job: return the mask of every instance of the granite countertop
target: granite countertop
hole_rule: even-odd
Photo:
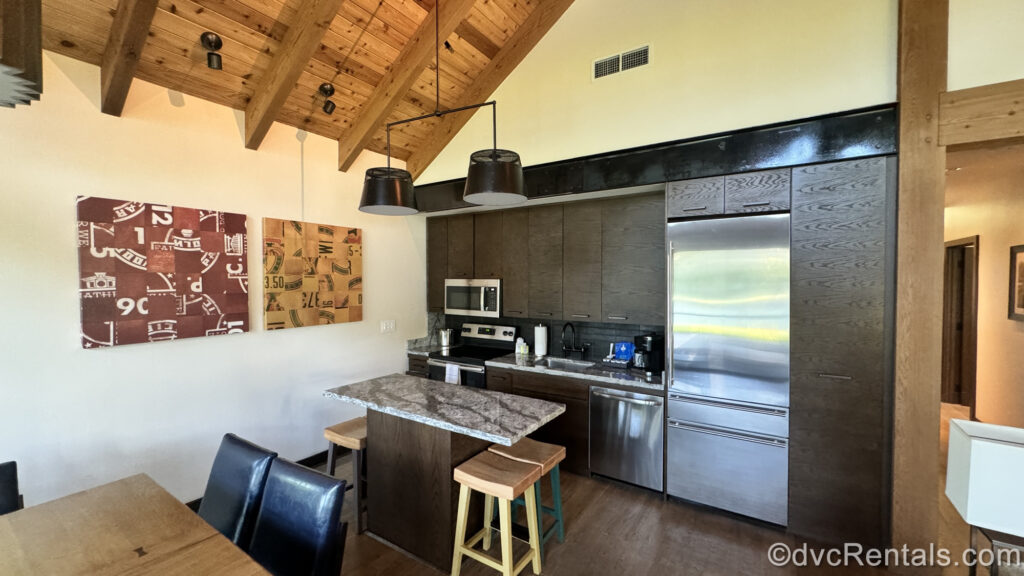
[[[411,346],[407,347],[407,354],[410,355],[422,356],[426,357],[432,352],[440,351],[443,348],[439,345],[425,345],[423,346]]]
[[[399,374],[394,374],[326,390],[323,395],[392,415],[483,440],[510,446],[566,411],[564,404],[452,384]]]
[[[523,355],[510,354],[485,362],[486,366],[491,367],[517,370],[568,377],[656,391],[664,391],[664,385],[660,375],[654,376],[648,381],[643,371],[633,369],[627,370],[618,370],[606,367],[600,362],[595,362],[593,366],[582,370],[564,370],[535,365],[537,361],[543,358],[532,355]]]

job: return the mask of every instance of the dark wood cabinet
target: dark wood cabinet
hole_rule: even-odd
[[[529,233],[529,209],[514,209],[502,212],[501,228],[502,232],[502,302],[503,316],[524,318],[529,316],[529,273],[527,240]]]
[[[513,382],[513,376],[511,371],[498,369],[490,367],[486,369],[486,389],[493,391],[505,393],[513,393],[512,380]]]
[[[512,390],[514,394],[565,404],[567,411],[529,436],[538,441],[564,446],[566,450],[566,458],[561,465],[562,469],[582,475],[589,474],[589,383],[581,380],[519,371],[514,371],[512,381]]]
[[[555,320],[562,318],[563,277],[562,273],[563,259],[563,205],[548,205],[529,209],[529,236],[527,240],[529,273],[529,314],[532,318]]]
[[[448,265],[448,220],[444,217],[433,217],[426,220],[426,258],[427,290],[427,303],[428,311],[435,312],[444,312],[444,281],[447,275]]]
[[[464,279],[474,278],[474,214],[462,214],[447,217],[447,278]]]
[[[417,376],[425,378],[429,377],[428,358],[425,356],[408,354],[408,369],[406,373],[408,375]]]
[[[793,170],[791,278],[791,379],[790,406],[789,529],[794,533],[830,542],[853,542],[880,547],[888,545],[889,521],[892,369],[891,326],[894,269],[895,157],[877,158],[801,167]]]
[[[668,217],[689,217],[722,214],[725,209],[725,178],[721,176],[695,179],[668,183],[666,187],[666,201]]]
[[[662,193],[649,195],[615,198],[602,202],[602,322],[659,325],[665,322],[666,294],[665,206]]]
[[[783,211],[790,210],[791,168],[750,172],[725,176],[725,214]]]
[[[602,210],[600,202],[577,202],[565,204],[563,210],[563,319],[570,321],[601,321],[602,273],[602,229],[601,220]]]
[[[474,262],[473,277],[480,279],[500,279],[502,275],[502,212],[497,211],[478,213],[474,215]]]

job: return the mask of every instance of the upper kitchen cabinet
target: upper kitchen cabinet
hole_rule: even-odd
[[[890,438],[892,379],[891,325],[893,297],[896,157],[889,156],[800,167],[793,170],[791,225],[791,340],[789,528],[794,533],[832,542],[857,542],[867,546],[888,546]]]
[[[602,282],[602,322],[657,325],[665,323],[666,294],[665,199],[663,193],[616,198],[601,202]]]
[[[447,238],[448,220],[444,217],[434,217],[426,219],[426,232],[427,300],[428,311],[435,312],[444,312],[444,281],[446,277],[448,265],[448,242]]]
[[[779,211],[788,211],[790,206],[791,168],[751,172],[729,175],[725,177],[725,213],[729,214]]]
[[[667,216],[671,218],[716,215],[724,213],[725,209],[725,177],[718,177],[702,178],[668,183],[666,189]]]
[[[447,278],[460,279],[474,279],[474,214],[462,214],[447,217]]]
[[[524,318],[529,315],[529,280],[528,247],[525,240],[529,237],[529,210],[524,208],[502,211],[501,231],[502,235],[501,245],[502,295],[502,316]]]
[[[555,320],[562,318],[563,292],[563,205],[548,205],[528,209],[529,217],[528,253],[529,263],[529,315],[533,318]]]
[[[564,204],[563,217],[563,318],[572,321],[601,321],[602,307],[602,208],[600,202],[576,202]]]
[[[473,277],[480,279],[502,279],[502,243],[503,238],[502,221],[502,212],[494,211],[474,214],[474,260]]]

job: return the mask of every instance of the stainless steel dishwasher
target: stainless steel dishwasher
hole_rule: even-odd
[[[664,450],[664,399],[656,396],[591,386],[590,407],[590,472],[659,491],[663,490]]]

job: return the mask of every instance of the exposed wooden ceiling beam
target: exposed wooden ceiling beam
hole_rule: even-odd
[[[347,171],[361,152],[369,143],[376,132],[386,120],[394,108],[409,91],[418,77],[432,60],[435,54],[435,20],[437,12],[436,6],[421,23],[414,36],[410,38],[388,73],[377,85],[350,129],[339,138],[339,170]],[[439,38],[446,39],[451,35],[473,7],[475,0],[449,0],[443,3],[437,27]]]
[[[120,117],[124,106],[136,68],[143,50],[159,0],[119,0],[105,48],[101,65],[101,112]]]
[[[462,36],[467,42],[489,59],[493,59],[500,51],[500,47],[493,42],[483,33],[469,22],[465,21],[457,27],[455,31],[458,35]]]
[[[939,145],[964,147],[995,141],[1016,141],[1024,137],[1024,79],[940,93],[939,104]]]
[[[245,147],[254,150],[258,148],[294,87],[296,82],[322,40],[344,0],[304,0],[296,11],[296,16],[282,39],[279,52],[258,82],[254,95],[245,110]]]
[[[539,4],[479,75],[472,85],[462,94],[460,101],[452,104],[452,108],[482,102],[490,96],[557,21],[574,0],[546,0]],[[419,147],[407,161],[406,167],[415,180],[439,154],[471,117],[473,112],[446,115],[442,118],[433,132]]]

